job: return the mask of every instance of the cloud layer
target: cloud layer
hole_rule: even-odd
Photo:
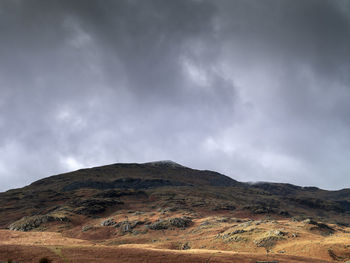
[[[273,181],[316,186],[328,189],[350,187],[350,165],[348,159],[350,154],[350,3],[345,0],[295,0],[291,1],[269,0],[264,1],[254,0],[179,0],[175,1],[153,0],[142,1],[130,0],[113,1],[71,0],[5,0],[0,2],[0,166],[1,190],[22,186],[43,177],[80,168],[118,162],[142,162],[165,159],[171,159],[189,167],[215,170],[242,181]]]

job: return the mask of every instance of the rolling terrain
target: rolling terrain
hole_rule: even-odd
[[[350,259],[350,189],[328,191],[312,187],[303,187],[287,184],[265,183],[249,184],[240,182],[216,172],[191,169],[170,161],[161,161],[141,164],[115,164],[81,170],[45,178],[19,189],[14,189],[0,194],[0,262],[12,259],[18,262],[37,262],[42,257],[47,256],[55,262],[268,262],[346,262]]]

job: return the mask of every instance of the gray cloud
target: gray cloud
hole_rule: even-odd
[[[289,182],[301,185],[314,185],[329,189],[349,187],[350,181],[347,176],[350,170],[347,159],[349,155],[350,97],[350,61],[350,6],[346,0],[321,1],[311,0],[295,1],[259,0],[211,1],[188,0],[168,1],[158,0],[138,1],[134,0],[112,1],[5,0],[0,2],[0,166],[1,190],[24,185],[42,177],[83,167],[118,162],[143,162],[160,159],[172,159],[190,167],[216,170],[243,181],[259,180]]]

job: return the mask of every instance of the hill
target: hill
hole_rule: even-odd
[[[24,236],[15,235],[24,243],[37,242],[41,244],[35,236],[39,232],[55,232],[60,235],[54,238],[78,240],[89,247],[92,244],[106,246],[113,250],[116,246],[138,244],[139,249],[173,249],[177,250],[204,249],[227,251],[238,251],[244,253],[256,253],[260,256],[273,253],[284,256],[290,255],[330,260],[350,258],[350,246],[342,246],[349,236],[350,212],[350,190],[328,191],[312,187],[302,187],[288,184],[266,183],[249,184],[240,182],[216,172],[192,169],[170,161],[161,161],[148,163],[115,164],[81,170],[49,177],[39,180],[23,188],[10,190],[0,194],[0,227],[5,235],[7,254],[10,245],[16,245],[15,239],[11,234],[13,230],[25,232]],[[304,252],[301,248],[307,246],[309,250]],[[54,245],[37,245],[41,248]],[[0,262],[1,254],[2,243],[0,239]],[[317,246],[313,246],[314,242],[322,242]]]

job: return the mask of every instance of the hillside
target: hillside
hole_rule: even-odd
[[[285,216],[317,216],[330,221],[338,220],[342,223],[350,223],[348,217],[350,210],[350,190],[346,189],[338,191],[327,191],[312,187],[303,187],[287,184],[261,183],[251,185],[238,182],[227,176],[211,171],[202,171],[185,167],[170,161],[163,161],[141,164],[116,164],[80,170],[64,174],[48,177],[35,182],[23,188],[11,190],[0,194],[0,227],[6,227],[14,221],[29,215],[42,215],[50,212],[61,211],[64,207],[66,211],[90,216],[99,214],[109,210],[118,209],[129,206],[128,202],[124,200],[136,197],[151,203],[159,208],[174,206],[186,210],[195,210],[199,208],[204,208],[209,211],[232,210],[255,214],[265,214]]]
[[[25,247],[35,239],[39,249],[56,247],[60,240],[69,238],[88,247],[92,244],[113,249],[137,244],[139,249],[163,249],[184,250],[205,249],[246,253],[256,253],[258,258],[267,253],[285,257],[289,255],[305,257],[299,261],[304,263],[307,257],[328,260],[350,259],[349,225],[350,221],[350,190],[328,191],[312,187],[301,187],[288,184],[261,183],[255,184],[242,183],[216,172],[191,169],[170,161],[161,161],[141,164],[115,164],[81,170],[45,178],[23,188],[10,190],[0,194],[0,227],[4,238],[0,243],[0,257],[9,254],[9,247],[24,243]],[[57,244],[48,244],[36,238],[38,232],[56,232]],[[13,230],[24,232],[23,235],[13,235]],[[24,255],[29,252],[22,246]]]

